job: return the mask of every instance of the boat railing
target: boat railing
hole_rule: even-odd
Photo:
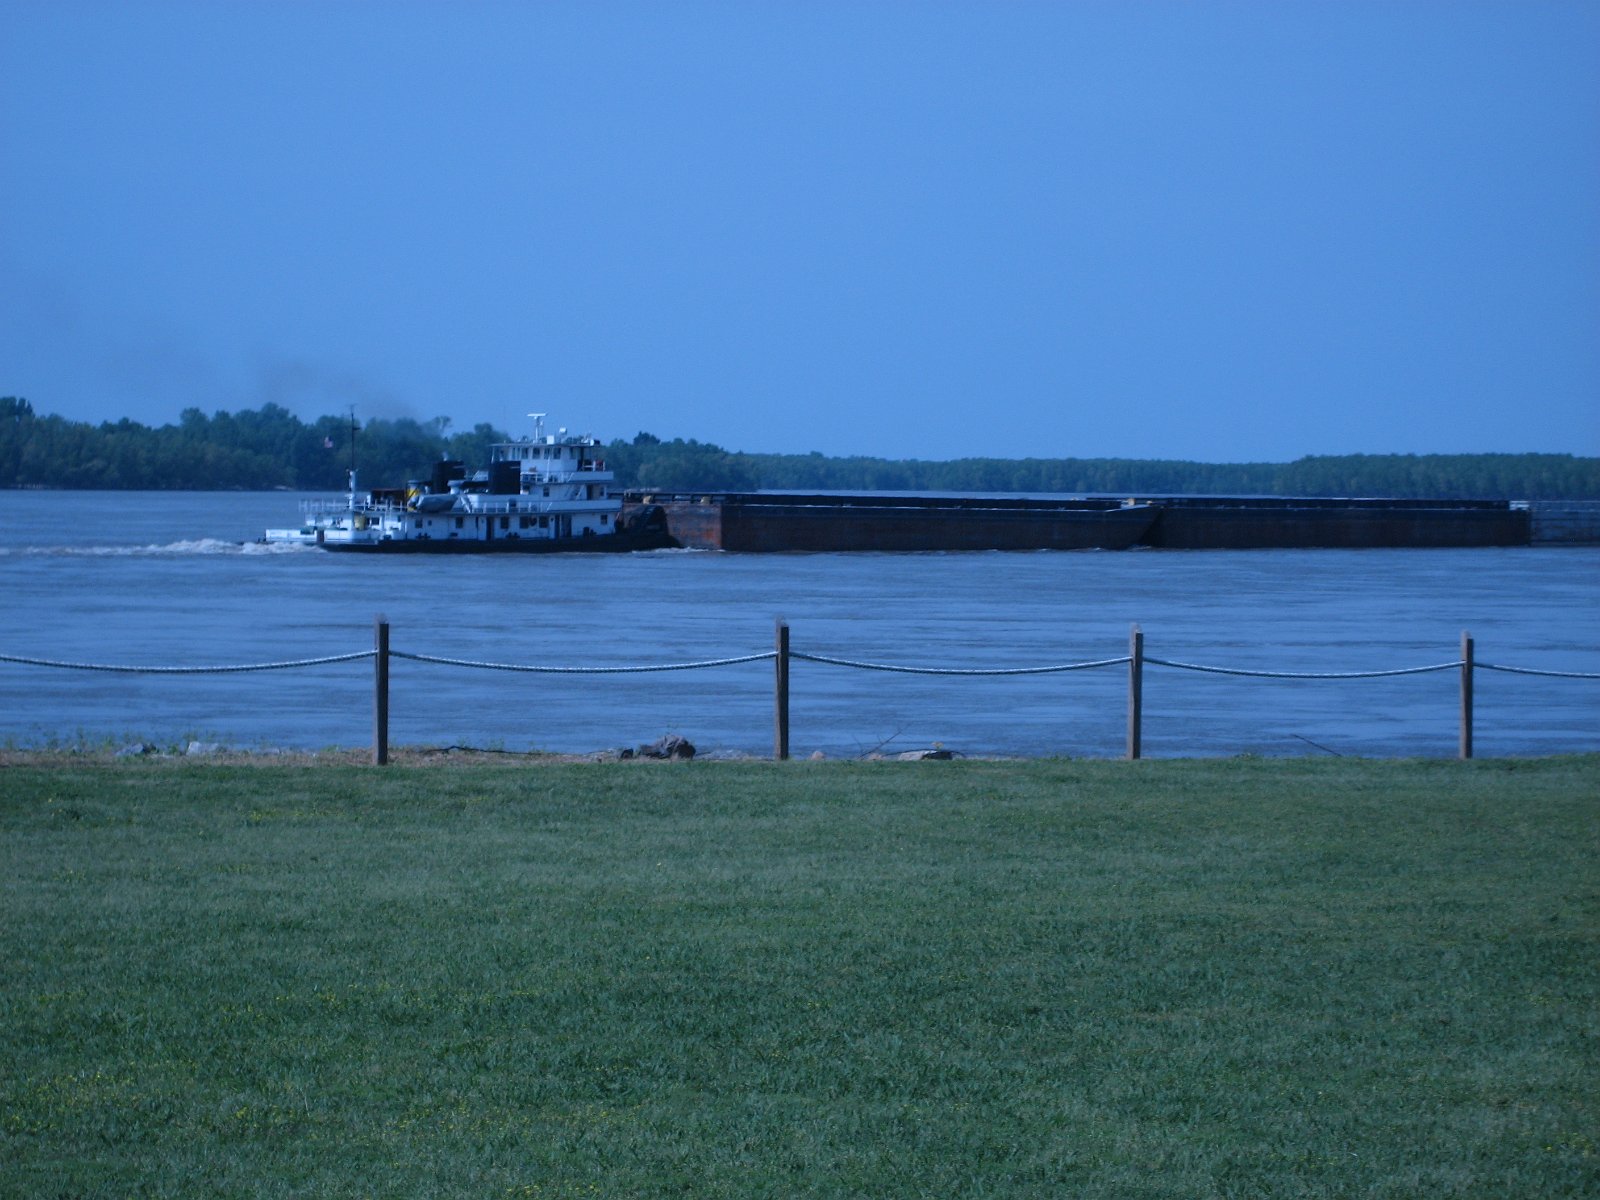
[[[621,508],[620,496],[590,499],[583,497],[532,497],[522,494],[514,496],[475,496],[473,506],[467,512],[492,515],[540,514],[544,513],[613,511]]]
[[[549,471],[525,474],[523,478],[539,485],[578,481],[580,479],[592,481],[596,475],[612,476],[612,472],[607,470],[603,462],[596,464],[580,464],[576,470],[566,471]]]
[[[434,516],[546,514],[565,512],[610,511],[621,508],[621,494],[602,498],[572,497],[534,497],[524,494],[497,496],[478,493],[471,496],[470,507],[459,509],[444,509],[424,514]],[[379,502],[359,501],[352,505],[349,500],[303,500],[300,505],[303,516],[308,519],[327,519],[352,514],[374,517],[390,516],[405,517],[422,511],[388,501]]]
[[[309,517],[329,517],[352,512],[363,514],[380,514],[399,513],[405,511],[401,506],[389,501],[375,503],[370,501],[358,501],[353,504],[348,500],[333,500],[320,499],[302,501],[300,506],[303,514]]]

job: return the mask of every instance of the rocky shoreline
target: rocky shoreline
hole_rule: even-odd
[[[132,742],[119,746],[0,747],[0,768],[15,766],[116,765],[136,763],[169,764],[203,763],[230,766],[371,766],[371,749],[334,747],[317,750],[247,747],[220,742],[194,740],[162,746],[149,742]],[[388,748],[390,766],[452,766],[515,762],[521,765],[684,762],[769,762],[766,756],[731,750],[699,751],[685,739],[670,734],[654,743],[637,747],[612,747],[583,752],[524,751],[487,747],[417,745]],[[835,761],[895,762],[962,759],[972,757],[940,746],[899,752],[876,751]],[[800,761],[828,761],[828,756],[818,750]]]

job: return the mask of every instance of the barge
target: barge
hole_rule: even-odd
[[[626,492],[625,510],[660,511],[673,542],[681,546],[751,552],[812,551],[913,551],[1167,548],[1182,549],[1443,547],[1519,546],[1531,543],[1529,505],[1511,501],[1149,496],[1120,499],[1072,499],[995,496],[940,497],[875,494],[702,493]]]
[[[1147,537],[1157,514],[1153,505],[1137,501],[979,497],[941,498],[885,494],[849,495],[781,493],[716,493],[626,493],[628,506],[661,513],[670,536],[679,546],[745,552],[812,551],[927,551],[1129,549]]]
[[[1394,548],[1449,548],[1529,545],[1531,539],[1529,509],[1510,501],[1267,497],[1166,497],[1152,499],[1160,514],[1149,532],[1147,545],[1170,549]]]

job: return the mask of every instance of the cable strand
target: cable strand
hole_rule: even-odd
[[[494,662],[453,658],[391,650],[390,657],[438,665],[522,673],[559,674],[634,674],[710,668],[768,660],[777,656],[775,651],[735,657],[689,662],[627,666],[553,666]]]
[[[373,657],[375,649],[346,654],[295,660],[261,663],[202,666],[147,666],[92,663],[52,660],[0,654],[0,662],[64,669],[133,674],[226,674],[291,669],[347,662]]]
[[[1124,664],[1130,661],[1129,656],[1073,663],[1033,667],[976,669],[920,667],[869,662],[791,651],[789,658],[821,664],[884,672],[926,675],[961,676],[971,677],[1032,675],[1072,671]]]
[[[1163,659],[1147,655],[1143,661],[1150,664],[1204,673],[1236,676],[1283,679],[1355,679],[1389,677],[1438,672],[1461,668],[1462,660],[1409,668],[1351,672],[1292,672],[1220,667]]]

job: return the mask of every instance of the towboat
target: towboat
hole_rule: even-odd
[[[603,459],[603,445],[591,435],[571,436],[565,428],[546,434],[543,414],[533,414],[533,436],[492,445],[488,468],[469,476],[460,461],[436,462],[430,478],[411,482],[405,487],[359,491],[356,470],[349,471],[349,490],[344,502],[321,500],[303,502],[300,526],[265,530],[265,543],[314,546],[333,551],[388,553],[509,553],[633,551],[673,546],[660,508],[633,509],[625,521],[621,493]]]

